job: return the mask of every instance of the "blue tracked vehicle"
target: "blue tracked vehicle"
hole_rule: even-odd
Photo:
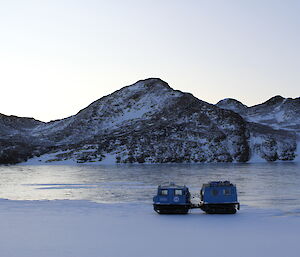
[[[203,184],[202,188],[200,192],[201,199],[200,208],[204,211],[209,214],[234,214],[240,207],[237,196],[237,191],[236,186],[228,181],[213,181],[206,184]]]
[[[167,185],[162,185],[158,186],[157,193],[157,195],[153,197],[153,206],[155,211],[160,214],[187,214],[189,210],[192,206],[190,199],[191,196],[189,190],[186,186],[181,186],[173,184],[175,183],[171,183]]]

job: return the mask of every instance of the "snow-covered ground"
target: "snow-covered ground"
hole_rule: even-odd
[[[241,211],[234,215],[207,215],[196,209],[187,215],[159,215],[154,212],[151,205],[134,203],[126,204],[100,204],[84,201],[71,201],[67,200],[55,201],[22,201],[0,200],[0,256],[8,257],[145,257],[163,256],[168,257],[199,256],[212,257],[221,256],[240,257],[277,256],[298,257],[300,250],[299,238],[300,224],[300,216],[295,212],[289,215],[280,211],[259,209],[242,206]]]

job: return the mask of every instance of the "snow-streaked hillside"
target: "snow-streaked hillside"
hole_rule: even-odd
[[[75,115],[64,119],[45,123],[37,123],[25,130],[1,130],[6,137],[12,139],[12,135],[17,133],[24,147],[19,151],[27,153],[19,156],[18,151],[14,151],[14,145],[7,139],[5,147],[1,147],[0,163],[16,163],[32,157],[36,160],[47,163],[63,163],[67,162],[90,163],[108,162],[127,163],[208,162],[247,162],[254,156],[270,161],[281,160],[294,160],[297,141],[291,126],[287,131],[287,125],[281,130],[273,129],[263,122],[265,114],[257,108],[248,114],[248,107],[232,99],[228,99],[219,107],[200,100],[190,94],[174,90],[165,82],[159,79],[153,78],[140,81],[99,99]],[[282,101],[280,106],[275,100],[274,116],[277,111],[286,121],[295,112],[289,109],[288,101]],[[281,114],[282,109],[286,110],[285,115]]]
[[[295,132],[300,133],[300,98],[284,98],[280,96],[276,96],[271,98],[267,101],[261,104],[249,107],[234,99],[225,99],[218,102],[216,106],[226,109],[231,110],[239,114],[248,121],[257,123],[269,126],[275,129],[280,129],[289,130]]]
[[[171,104],[174,98],[177,98],[183,94],[181,92],[172,90],[166,83],[157,79],[150,79],[146,81],[140,81],[131,86],[125,87],[117,91],[94,102],[74,116],[61,120],[40,125],[33,130],[33,134],[38,136],[44,133],[50,138],[60,144],[69,144],[75,141],[92,138],[95,135],[106,133],[106,131],[115,130],[129,123],[140,119],[147,120],[162,109]],[[66,130],[72,132],[66,134]]]
[[[234,99],[225,99],[218,102],[216,106],[226,109],[231,110],[241,115],[248,123],[250,127],[250,147],[256,160],[258,160],[264,156],[267,150],[268,160],[276,160],[277,158],[278,152],[296,151],[298,141],[299,145],[300,137],[300,98],[284,98],[280,96],[276,96],[271,98],[264,103],[249,107]],[[290,147],[290,140],[286,141],[286,134],[291,139],[293,139],[293,148]],[[269,141],[264,139],[269,136]]]

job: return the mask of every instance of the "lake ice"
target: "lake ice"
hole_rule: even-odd
[[[18,257],[97,257],[138,257],[169,256],[173,257],[192,256],[225,257],[270,256],[275,257],[284,256],[295,257],[299,255],[300,207],[300,193],[299,186],[300,178],[299,163],[260,163],[256,164],[153,165],[67,166],[0,166],[0,242],[1,256]],[[189,185],[196,202],[202,183],[212,180],[223,180],[227,179],[237,184],[242,209],[235,215],[207,215],[197,209],[186,215],[157,215],[152,208],[152,198],[158,184],[168,181]]]
[[[99,203],[114,203],[135,202],[152,203],[152,198],[156,191],[157,185],[166,182],[171,182],[188,185],[196,201],[202,184],[211,180],[229,180],[237,185],[240,204],[255,207],[278,209],[297,212],[300,207],[300,163],[291,162],[287,163],[273,162],[275,163],[254,163],[232,164],[228,163],[204,164],[169,164],[139,165],[103,165],[93,166],[81,165],[66,166],[62,165],[52,166],[43,165],[39,166],[0,166],[0,198],[5,198],[13,200],[52,200],[57,199],[80,200],[87,200]]]

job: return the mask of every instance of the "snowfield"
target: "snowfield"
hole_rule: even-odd
[[[154,212],[151,205],[134,203],[126,204],[97,204],[92,202],[63,200],[51,201],[15,201],[1,199],[0,204],[0,256],[7,257],[135,257],[147,257],[162,256],[169,257],[198,256],[213,257],[220,256],[240,257],[277,256],[298,257],[300,250],[299,238],[300,224],[300,216],[295,212],[291,214],[280,211],[264,209],[256,209],[241,205],[241,211],[234,215],[207,215],[196,209],[187,215],[159,215]]]

